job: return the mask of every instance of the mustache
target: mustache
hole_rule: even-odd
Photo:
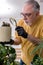
[[[33,23],[31,21],[25,20],[25,24],[26,22],[29,26],[30,25]]]

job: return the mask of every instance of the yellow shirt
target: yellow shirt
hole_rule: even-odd
[[[20,21],[16,24],[19,26],[22,26],[28,34],[29,34],[40,39],[43,38],[43,16],[39,16],[39,17],[35,23],[31,26],[30,26],[26,24],[25,24],[24,20],[20,19],[22,20],[18,20]],[[34,56],[35,55],[30,55],[31,51],[35,48],[35,45],[30,41],[20,36],[19,37],[16,31],[15,36],[16,38],[21,41],[20,45],[21,43],[21,49],[22,51],[21,56],[22,60],[27,64],[25,65],[30,65],[31,62]],[[36,52],[39,53],[39,52],[40,51]],[[42,53],[42,55],[43,55],[43,54]]]

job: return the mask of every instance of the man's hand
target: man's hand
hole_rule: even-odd
[[[27,38],[28,34],[27,33],[24,29],[23,27],[18,26],[14,29],[17,31],[18,35],[23,37],[26,38]]]

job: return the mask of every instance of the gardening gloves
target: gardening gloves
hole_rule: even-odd
[[[14,29],[17,31],[18,35],[18,36],[22,36],[23,38],[27,38],[28,34],[27,33],[24,29],[23,27],[19,26],[18,26]]]

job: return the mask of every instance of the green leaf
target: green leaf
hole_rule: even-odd
[[[10,61],[8,60],[7,59],[6,65],[10,65]]]
[[[38,46],[36,46],[32,52],[31,51],[30,55],[35,54],[38,50],[43,48],[43,42],[40,42]]]

